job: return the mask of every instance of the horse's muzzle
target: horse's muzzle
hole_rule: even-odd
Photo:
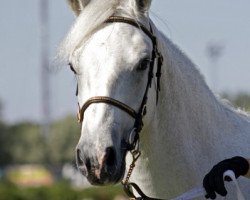
[[[99,153],[98,157],[90,156],[92,154],[88,153],[84,152],[84,153],[78,148],[76,152],[76,160],[78,168],[83,175],[87,177],[88,180],[91,184],[96,185],[114,184],[120,181],[124,174],[125,170],[125,165],[123,161],[119,162],[118,157],[114,148],[112,147],[108,147],[103,153]]]

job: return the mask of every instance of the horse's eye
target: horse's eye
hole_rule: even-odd
[[[69,63],[70,69],[74,74],[77,74],[76,70],[74,69],[71,63]]]
[[[140,62],[137,68],[137,71],[142,71],[147,69],[151,62],[151,60],[147,58],[145,59],[144,59],[141,61]]]

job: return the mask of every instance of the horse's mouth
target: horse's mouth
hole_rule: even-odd
[[[125,164],[122,164],[122,165],[119,170],[113,171],[101,171],[100,173],[93,170],[87,174],[82,172],[83,175],[86,176],[86,177],[90,184],[98,186],[109,185],[111,185],[116,184],[120,182],[124,176],[125,172]]]

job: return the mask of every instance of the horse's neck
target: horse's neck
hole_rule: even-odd
[[[162,198],[171,197],[184,191],[201,182],[201,178],[210,166],[202,166],[203,163],[207,163],[207,160],[214,163],[227,155],[219,152],[222,147],[221,140],[226,141],[225,135],[229,136],[227,145],[231,145],[238,132],[248,133],[241,127],[245,126],[250,132],[250,125],[249,120],[222,105],[208,88],[199,72],[188,58],[176,47],[171,42],[166,39],[164,44],[161,48],[161,52],[165,55],[163,70],[163,76],[161,81],[162,89],[160,94],[160,98],[155,117],[150,128],[141,134],[141,148],[143,152],[143,157],[136,171],[137,172],[136,181],[151,195],[163,195]],[[193,177],[189,177],[191,173]],[[232,154],[228,153],[228,156]]]
[[[193,64],[176,46],[171,43],[168,39],[164,38],[165,44],[161,47],[165,57],[165,62],[163,67],[162,90],[161,97],[157,109],[155,122],[157,123],[156,127],[163,126],[165,129],[159,129],[168,131],[167,136],[163,133],[159,133],[159,137],[168,137],[168,134],[172,134],[176,135],[179,131],[183,137],[185,135],[188,137],[193,136],[194,140],[202,136],[213,139],[212,137],[225,136],[224,133],[228,135],[231,133],[237,134],[239,131],[242,132],[250,131],[250,118],[241,114],[228,105],[225,104],[218,100],[208,87],[200,73]],[[185,141],[189,140],[185,137]]]

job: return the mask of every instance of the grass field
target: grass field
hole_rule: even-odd
[[[121,186],[100,187],[96,187],[80,190],[74,189],[66,182],[62,181],[55,184],[49,187],[42,187],[24,188],[16,186],[10,182],[2,181],[0,184],[0,200],[122,200],[126,199]]]

